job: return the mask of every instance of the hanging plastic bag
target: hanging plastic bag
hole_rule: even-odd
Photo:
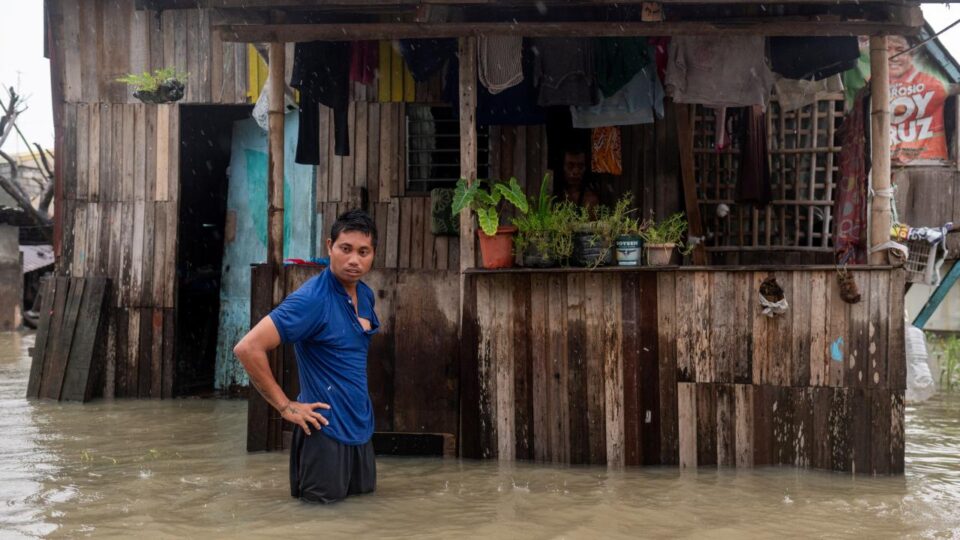
[[[923,331],[913,325],[907,324],[905,329],[906,339],[907,385],[905,396],[906,402],[922,402],[927,400],[936,393],[936,385],[929,368],[928,361],[928,355],[925,338]]]

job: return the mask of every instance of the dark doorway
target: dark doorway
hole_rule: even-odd
[[[228,167],[230,162],[233,122],[250,117],[251,106],[182,105],[180,110],[180,198],[177,261],[176,339],[174,396],[211,394],[214,390],[217,335],[220,306],[220,288],[228,189]]]

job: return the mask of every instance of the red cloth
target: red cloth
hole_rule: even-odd
[[[366,85],[370,85],[374,84],[379,61],[379,43],[376,41],[356,41],[351,43],[351,60],[349,78],[350,82],[358,82]]]
[[[653,47],[655,54],[655,61],[657,68],[657,72],[660,82],[665,81],[665,73],[668,60],[668,46],[670,42],[670,37],[648,37],[648,43]]]
[[[839,170],[840,178],[836,188],[833,213],[835,254],[838,263],[863,264],[867,263],[867,193],[870,164],[867,158],[867,106],[869,102],[869,88],[864,88],[856,95],[852,109],[844,120],[839,133],[842,146],[839,156]]]

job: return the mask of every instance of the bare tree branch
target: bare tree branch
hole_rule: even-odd
[[[49,216],[34,208],[28,199],[21,196],[18,189],[15,188],[16,184],[4,176],[0,176],[0,188],[2,188],[10,194],[21,208],[29,215],[42,232],[47,241],[52,242],[52,235],[50,229],[52,222]]]
[[[44,150],[38,143],[33,143],[39,153],[42,164],[43,171],[45,171],[45,175],[48,179],[52,180],[54,177],[54,173],[50,166],[47,156],[49,152]],[[52,154],[49,155],[53,158]],[[41,163],[38,163],[39,167]]]
[[[11,184],[21,198],[29,201],[29,197],[17,181],[19,170],[18,166],[15,160],[5,152],[0,151],[0,156],[9,163],[10,167]]]

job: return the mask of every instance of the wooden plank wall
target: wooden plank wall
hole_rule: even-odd
[[[78,277],[103,276],[112,280],[107,321],[107,360],[103,393],[104,397],[168,397],[172,394],[176,240],[177,236],[179,168],[179,109],[177,105],[163,105],[91,103],[67,103],[65,107],[63,196],[64,247],[57,274]]]
[[[914,226],[940,227],[949,221],[960,225],[960,189],[955,188],[960,179],[960,172],[952,167],[931,167],[900,167],[892,169],[892,181],[896,191],[896,203],[900,222]],[[948,240],[949,258],[956,258],[960,252],[960,234],[950,234]]]
[[[459,403],[459,344],[457,337],[459,271],[382,269],[371,272],[364,280],[376,294],[376,311],[382,327],[371,342],[368,358],[368,381],[377,432],[438,433],[457,435]],[[292,428],[253,390],[249,396],[247,445],[248,451],[279,450],[288,448]],[[294,347],[283,346],[271,363],[276,378],[288,397],[295,399],[299,389]],[[271,310],[271,296],[259,293],[270,290],[271,276],[267,265],[258,265],[253,269],[252,282],[251,323],[258,321]],[[321,267],[284,267],[285,292],[289,293],[321,271]]]
[[[217,31],[210,30],[210,9],[200,9],[155,11],[134,9],[135,0],[48,0],[53,45],[61,54],[62,62],[57,67],[60,86],[53,89],[54,100],[68,103],[137,103],[130,89],[115,79],[129,73],[140,73],[170,66],[189,74],[183,103],[235,104],[247,102],[247,50],[244,44],[222,42]]]
[[[834,270],[828,268],[767,271],[728,268],[719,270],[598,272],[569,271],[469,274],[464,312],[464,343],[461,350],[463,456],[505,460],[524,459],[558,463],[732,467],[782,465],[881,474],[903,472],[903,398],[905,375],[902,320],[893,314],[902,313],[903,272],[883,269],[853,271],[864,300],[851,306],[841,300]],[[763,316],[756,298],[758,285],[773,274],[785,289],[790,310],[774,320]]]

